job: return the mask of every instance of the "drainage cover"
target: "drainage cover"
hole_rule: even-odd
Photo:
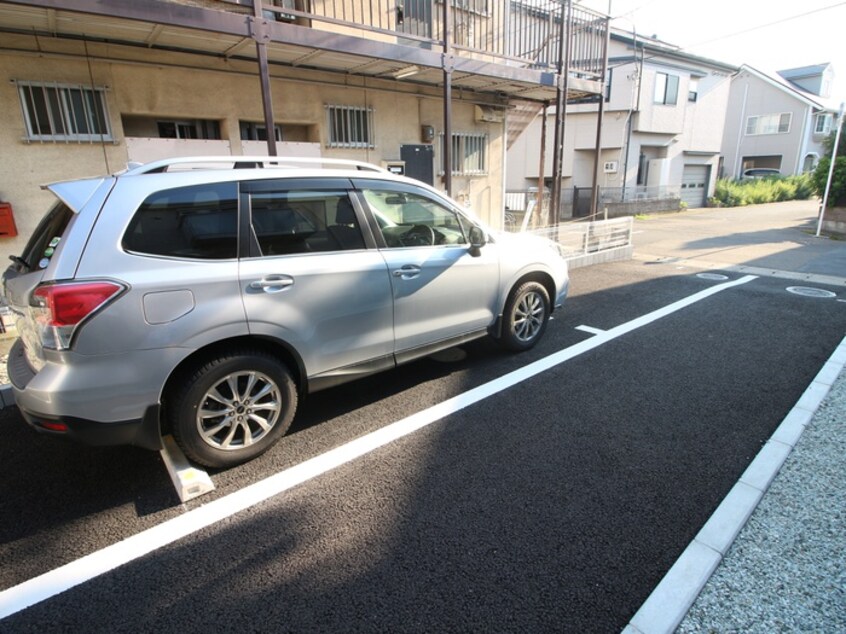
[[[822,289],[810,287],[788,287],[786,290],[791,293],[807,297],[822,298],[835,298],[837,293]]]
[[[724,281],[729,279],[728,276],[716,273],[700,273],[696,276],[702,279],[716,281]]]

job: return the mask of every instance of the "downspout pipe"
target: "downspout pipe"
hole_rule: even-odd
[[[802,137],[795,161],[794,174],[801,174],[804,156],[807,154],[808,146],[808,137],[814,124],[814,121],[812,115],[812,109],[810,105],[805,107],[805,113],[804,117],[805,125],[803,126]]]
[[[622,186],[621,200],[625,203],[628,178],[628,171],[630,151],[630,147],[633,130],[633,118],[635,106],[639,107],[639,103],[633,105],[630,100],[630,106],[626,128],[626,148],[624,156],[623,181]],[[637,75],[636,80],[638,83],[638,92],[640,87],[642,69],[638,69],[637,58],[637,36],[635,28],[633,27],[632,36],[633,34],[634,68]]]
[[[749,79],[747,75],[745,85],[738,130],[736,147],[735,150],[735,163],[733,173],[735,178],[740,178],[741,154],[741,145],[745,132],[745,120],[749,86]]]

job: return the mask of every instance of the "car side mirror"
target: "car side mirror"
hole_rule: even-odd
[[[486,236],[484,230],[477,226],[472,226],[469,232],[470,250],[471,255],[476,256],[480,255],[480,250],[486,243]]]

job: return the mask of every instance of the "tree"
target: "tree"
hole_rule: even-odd
[[[825,155],[829,157],[831,156],[836,136],[836,128],[822,141],[825,151]],[[838,146],[837,156],[839,157],[846,156],[846,135],[842,131]],[[835,124],[837,120],[835,115]]]
[[[846,156],[838,156],[836,159],[827,203],[827,207],[846,207]],[[815,192],[821,197],[824,195],[831,159],[830,157],[822,158],[812,176],[812,180]]]
[[[846,207],[846,134],[841,133],[827,203],[827,207]],[[831,153],[834,146],[836,130],[825,139],[826,156],[820,160],[812,176],[812,180],[815,191],[821,198],[824,194],[831,162]]]

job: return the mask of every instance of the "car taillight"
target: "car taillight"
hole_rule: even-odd
[[[75,330],[81,323],[122,292],[125,287],[118,283],[107,281],[63,283],[38,286],[32,294],[30,304],[34,319],[39,328],[43,347],[62,350],[69,348]]]

